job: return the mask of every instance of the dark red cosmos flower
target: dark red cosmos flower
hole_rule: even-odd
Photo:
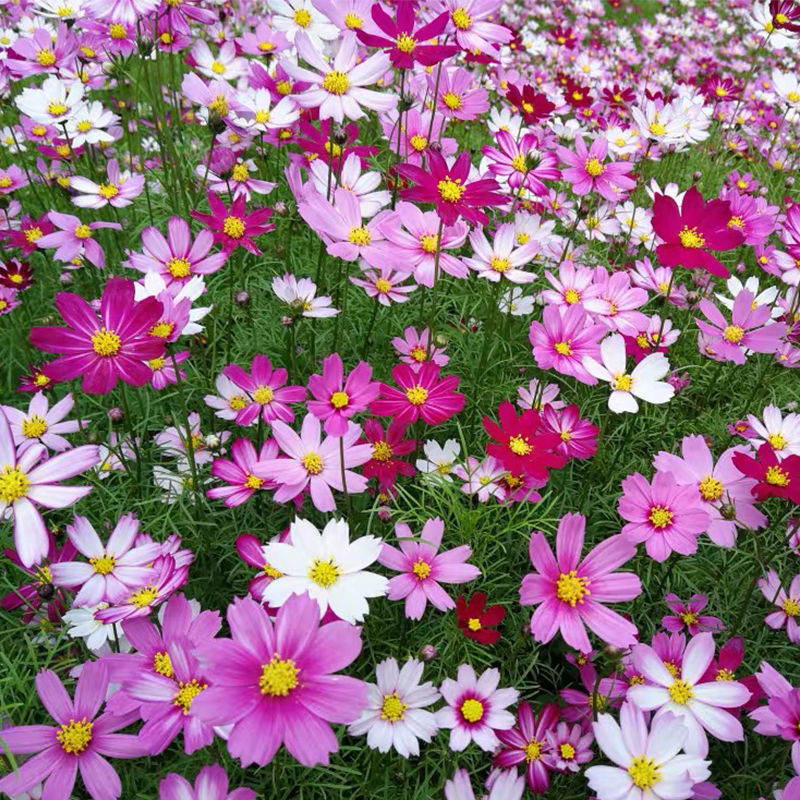
[[[208,190],[207,195],[211,213],[206,214],[193,210],[191,216],[204,224],[213,232],[214,241],[220,244],[226,252],[230,252],[241,246],[255,255],[261,254],[252,237],[265,234],[274,229],[275,225],[265,223],[272,216],[272,208],[266,207],[247,213],[246,208],[246,198],[242,194],[234,200],[229,210],[225,203],[214,193]]]
[[[800,4],[791,0],[770,0],[769,8],[772,18],[772,23],[775,28],[789,30],[795,32],[800,32]]]
[[[567,102],[574,108],[584,108],[589,107],[592,103],[592,97],[589,87],[578,83],[571,78],[567,79],[564,95]]]
[[[397,165],[397,173],[417,184],[400,192],[402,198],[422,202],[435,203],[437,213],[444,225],[454,225],[460,216],[475,223],[489,225],[489,218],[482,209],[487,206],[497,206],[506,203],[508,199],[501,194],[499,184],[491,177],[468,182],[471,165],[469,153],[462,150],[450,168],[441,153],[430,149],[427,153],[427,170],[409,163]]]
[[[394,484],[398,474],[411,477],[415,471],[415,466],[397,457],[411,453],[418,446],[415,439],[404,439],[407,425],[397,420],[393,420],[386,429],[375,419],[365,419],[363,426],[364,439],[372,445],[372,457],[363,467],[363,474],[365,478],[377,477],[380,492],[386,493]]]
[[[19,260],[15,258],[4,265],[0,265],[0,285],[19,290],[23,290],[31,286],[34,282],[33,275],[33,271],[28,262]]]
[[[625,87],[621,87],[616,83],[611,87],[607,87],[602,90],[603,99],[611,106],[625,106],[632,102],[636,99],[636,95],[632,88]]]
[[[521,90],[515,84],[510,84],[505,98],[521,113],[526,124],[530,125],[547,118],[555,108],[554,104],[550,102],[544,94],[536,92],[534,87],[528,84],[524,85]]]
[[[9,246],[18,248],[23,255],[28,255],[38,249],[38,240],[44,235],[51,233],[54,229],[54,225],[50,222],[47,213],[36,219],[26,215],[21,218],[19,229],[8,229],[0,230],[0,239],[7,239]]]
[[[500,631],[491,629],[500,623],[505,616],[506,612],[505,608],[500,605],[486,606],[487,597],[485,593],[477,592],[468,600],[462,595],[458,597],[456,606],[457,620],[458,627],[462,630],[465,636],[482,644],[494,644],[499,640],[501,635]]]
[[[549,30],[549,34],[551,37],[558,45],[571,49],[575,47],[577,43],[577,38],[570,28],[565,28],[559,25],[554,27]]]
[[[388,38],[365,32],[362,28],[357,31],[358,38],[366,45],[385,49],[389,54],[391,63],[397,69],[411,69],[416,61],[424,66],[432,66],[457,53],[461,49],[456,45],[437,45],[419,44],[440,36],[448,24],[450,14],[446,11],[415,31],[415,7],[410,1],[397,4],[396,21],[391,18],[378,3],[373,5],[371,11],[372,18],[377,26]]]
[[[532,409],[525,409],[518,418],[512,403],[505,401],[499,407],[499,425],[487,417],[482,418],[484,429],[496,442],[487,445],[487,452],[501,462],[504,468],[515,475],[525,474],[540,479],[547,479],[549,468],[561,468],[567,460],[554,452],[562,440],[558,434],[546,431],[542,427],[539,413]]]
[[[50,391],[55,385],[55,381],[44,373],[39,365],[29,364],[27,374],[22,376],[17,391],[22,392],[30,392],[34,393],[42,391]]]
[[[728,223],[731,218],[730,204],[726,201],[715,199],[707,203],[694,185],[685,193],[680,210],[675,200],[671,197],[659,194],[654,197],[652,227],[664,243],[658,246],[657,253],[660,264],[670,267],[682,266],[688,269],[703,268],[713,275],[727,277],[730,271],[707,250],[723,251],[733,249],[743,243],[743,236],[739,230],[728,228]]]
[[[367,167],[369,163],[368,159],[379,152],[379,148],[375,146],[353,146],[359,134],[359,128],[357,124],[351,122],[341,127],[331,119],[322,120],[319,129],[310,123],[301,119],[300,124],[301,137],[296,142],[305,156],[301,156],[304,164],[318,157],[325,163],[333,166],[334,171],[338,171],[340,165],[352,153],[357,154],[361,160],[362,169]],[[331,147],[331,128],[334,124],[333,143]]]
[[[766,442],[758,448],[757,459],[744,453],[733,453],[733,464],[742,474],[759,482],[750,490],[756,500],[761,502],[772,496],[785,498],[796,504],[800,504],[800,455],[789,455],[780,461],[771,446]]]

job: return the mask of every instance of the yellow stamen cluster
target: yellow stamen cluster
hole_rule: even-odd
[[[381,714],[381,719],[394,723],[403,720],[405,715],[405,711],[409,706],[401,701],[396,691],[384,697]]]
[[[71,755],[77,755],[85,751],[91,742],[92,736],[93,723],[84,718],[78,721],[71,718],[69,723],[61,725],[56,732],[56,737],[63,751]]]
[[[655,760],[644,755],[641,755],[634,758],[628,768],[628,772],[635,786],[641,789],[648,790],[658,782],[661,778],[661,772]]]
[[[291,691],[297,687],[300,670],[296,666],[294,661],[290,659],[281,659],[278,653],[275,653],[270,661],[262,666],[262,671],[259,680],[260,694],[275,697],[287,697]]]
[[[484,714],[484,706],[480,701],[474,698],[471,698],[464,701],[461,705],[460,709],[462,717],[467,721],[471,723],[475,723],[481,720]]]
[[[117,333],[104,327],[100,327],[91,337],[93,351],[100,356],[115,356],[119,351],[121,347],[121,339]]]
[[[583,576],[578,576],[574,569],[567,573],[561,573],[556,584],[556,594],[559,600],[573,607],[579,603],[583,603],[585,597],[591,594],[589,587],[590,583],[589,579]]]
[[[20,470],[6,464],[0,472],[0,500],[8,504],[10,504],[26,496],[30,485],[27,475]]]
[[[338,96],[344,95],[348,90],[350,86],[350,81],[346,73],[334,70],[328,73],[323,80],[322,87],[329,93]]]
[[[318,585],[323,588],[328,588],[334,584],[340,576],[340,571],[331,558],[327,560],[316,559],[312,562],[312,566],[308,573],[308,577]]]

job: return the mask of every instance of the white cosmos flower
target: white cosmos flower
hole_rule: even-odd
[[[737,276],[731,276],[726,282],[726,287],[731,297],[718,293],[714,294],[722,305],[733,311],[735,299],[744,289],[754,295],[753,308],[764,305],[771,306],[771,315],[773,319],[779,317],[783,312],[781,308],[775,304],[779,291],[777,287],[768,287],[763,291],[759,293],[759,279],[754,276],[749,277],[743,284]]]
[[[100,142],[108,143],[113,142],[114,138],[106,129],[120,120],[118,117],[97,101],[89,103],[83,103],[77,108],[67,124],[67,130],[73,148],[77,148],[86,143],[91,144],[96,144]]]
[[[748,415],[748,422],[758,435],[758,438],[753,438],[748,441],[756,449],[766,442],[772,447],[778,457],[782,459],[789,455],[800,455],[800,414],[790,413],[783,417],[779,408],[774,405],[768,405],[763,412],[763,422],[753,415]]]
[[[47,124],[57,124],[70,118],[78,106],[82,103],[84,92],[84,87],[80,81],[76,81],[69,85],[55,76],[51,75],[46,78],[40,88],[27,87],[14,99],[18,109],[36,122]]]
[[[273,107],[271,94],[267,88],[246,89],[238,94],[236,99],[241,109],[231,112],[233,122],[238,126],[265,133],[269,130],[289,127],[299,119],[300,111],[292,97],[284,97]]]
[[[610,714],[600,714],[593,726],[597,746],[617,766],[592,766],[585,773],[590,787],[600,800],[687,800],[693,796],[693,786],[709,778],[708,762],[696,756],[681,754],[688,732],[681,719],[669,713],[655,719],[649,732],[644,714],[631,703],[625,702],[621,708],[619,725]]]
[[[381,173],[374,171],[362,172],[361,158],[355,153],[350,153],[343,163],[335,185],[355,195],[358,199],[361,216],[368,219],[374,216],[391,201],[391,192],[379,189],[382,179]],[[324,195],[331,182],[329,178],[330,168],[322,159],[314,159],[308,168],[310,176],[318,192]]]
[[[263,548],[266,561],[283,574],[265,588],[262,601],[279,608],[291,595],[307,592],[319,605],[321,618],[329,608],[341,619],[352,623],[361,622],[369,610],[367,598],[385,596],[388,578],[364,569],[376,561],[383,545],[382,539],[372,536],[366,536],[350,541],[347,521],[331,519],[321,533],[311,522],[297,518],[290,526],[290,543],[270,542]]]
[[[87,648],[93,652],[99,652],[107,643],[119,641],[119,652],[128,652],[132,649],[130,644],[125,637],[120,626],[116,626],[116,633],[114,624],[107,624],[95,619],[96,612],[108,607],[108,603],[103,603],[90,607],[73,608],[63,615],[63,619],[68,625],[67,634],[73,638],[82,638]]]
[[[268,5],[273,14],[271,20],[271,25],[273,29],[284,34],[290,42],[294,42],[297,35],[302,31],[309,38],[315,48],[321,51],[324,46],[322,41],[332,41],[340,35],[339,29],[320,11],[313,5],[312,0],[268,0]]]
[[[454,464],[459,457],[461,448],[456,440],[450,439],[445,441],[443,446],[433,440],[426,441],[423,447],[425,458],[416,460],[416,466],[419,471],[427,475],[429,479],[438,480],[452,481],[451,473]]]
[[[669,362],[662,353],[655,353],[647,356],[637,365],[631,373],[627,373],[627,361],[624,339],[619,333],[605,337],[601,344],[602,364],[588,356],[583,359],[583,364],[587,371],[599,380],[610,382],[612,390],[609,400],[609,408],[616,413],[627,412],[636,413],[639,409],[636,397],[648,403],[660,404],[668,402],[674,395],[675,391],[673,386],[662,380],[669,371]]]
[[[395,658],[387,658],[376,666],[376,684],[369,684],[367,705],[359,719],[348,727],[348,733],[353,736],[367,735],[367,746],[386,754],[393,747],[402,757],[419,756],[419,738],[428,743],[439,729],[433,713],[424,709],[440,699],[439,691],[429,682],[420,685],[424,663],[414,659],[408,660],[400,669]]]

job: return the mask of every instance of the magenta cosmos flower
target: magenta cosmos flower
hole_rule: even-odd
[[[708,599],[705,595],[695,594],[685,604],[677,595],[669,593],[665,596],[665,600],[673,615],[663,616],[661,625],[668,631],[676,634],[685,628],[691,637],[705,631],[719,631],[725,629],[722,621],[717,617],[701,614],[702,610],[708,605]]]
[[[568,512],[560,521],[557,533],[555,558],[543,532],[533,532],[528,551],[536,572],[524,576],[520,590],[520,604],[538,606],[530,622],[531,633],[538,642],[548,643],[559,631],[567,644],[581,652],[589,652],[592,648],[586,632],[586,626],[607,643],[617,647],[626,647],[634,643],[638,632],[636,626],[618,614],[605,607],[605,603],[630,601],[641,593],[641,582],[634,573],[614,573],[616,569],[635,555],[636,546],[622,535],[612,536],[596,546],[581,560],[585,531],[585,516]]]
[[[622,483],[623,494],[619,499],[618,512],[628,523],[622,528],[622,533],[635,543],[644,542],[647,554],[656,561],[663,562],[673,550],[683,555],[693,555],[697,550],[697,539],[708,527],[709,517],[694,485],[680,486],[670,473],[656,472],[651,485],[640,473],[629,475]]]
[[[235,598],[226,615],[232,636],[208,642],[199,648],[198,654],[215,683],[195,699],[193,708],[200,718],[213,725],[232,725],[228,741],[228,751],[246,766],[253,763],[263,766],[271,761],[281,744],[303,765],[328,764],[330,754],[338,750],[338,742],[329,723],[352,723],[366,706],[368,686],[363,681],[335,673],[352,663],[361,651],[361,628],[342,621],[320,625],[319,605],[306,594],[290,596],[277,612],[274,622],[264,608],[250,598]]]
[[[246,212],[246,200],[243,194],[234,199],[229,209],[217,195],[208,190],[207,195],[211,213],[207,214],[193,210],[190,215],[202,223],[213,232],[214,241],[220,244],[226,254],[241,246],[255,255],[262,254],[252,238],[265,234],[274,229],[275,225],[266,223],[272,214],[272,209],[268,207],[261,208],[249,213]]]
[[[273,439],[267,439],[258,452],[248,438],[238,438],[231,447],[231,459],[221,458],[214,459],[211,469],[212,475],[229,485],[216,487],[205,492],[210,499],[223,499],[226,507],[235,507],[247,501],[256,491],[274,488],[275,484],[258,477],[253,472],[256,464],[278,456],[278,448]]]
[[[518,700],[519,692],[512,688],[498,688],[500,673],[496,668],[486,669],[479,678],[471,665],[463,664],[458,667],[457,680],[445,679],[439,689],[447,704],[436,712],[436,722],[440,727],[451,729],[449,745],[452,751],[463,751],[472,740],[484,751],[493,752],[500,743],[495,731],[507,730],[514,725],[514,717],[506,708]]]
[[[144,175],[135,175],[127,171],[121,172],[116,159],[111,159],[107,165],[107,179],[99,184],[83,176],[74,176],[70,178],[69,185],[77,194],[72,197],[73,204],[79,207],[99,209],[107,205],[117,208],[129,206],[133,201],[144,190],[145,179]]]
[[[160,320],[163,310],[162,303],[151,296],[137,303],[134,299],[134,285],[132,281],[117,277],[108,281],[102,293],[99,317],[86,300],[78,295],[64,292],[56,294],[55,304],[69,327],[39,326],[31,328],[30,340],[36,347],[47,352],[63,354],[58,358],[44,365],[43,370],[49,377],[58,382],[83,376],[82,390],[91,394],[105,394],[114,388],[118,379],[139,387],[150,381],[151,369],[144,362],[161,357],[164,353],[164,340],[149,334],[150,329]]]
[[[456,376],[439,377],[439,366],[430,361],[423,363],[417,371],[407,364],[397,364],[392,371],[392,376],[400,389],[381,383],[381,397],[370,405],[370,412],[378,416],[392,417],[405,424],[411,424],[421,417],[428,425],[438,425],[463,409],[465,402],[465,396],[452,391],[459,386],[460,379]]]
[[[556,148],[559,157],[568,167],[562,171],[562,178],[572,184],[573,193],[584,196],[593,190],[607,200],[615,203],[625,199],[629,190],[635,188],[636,182],[628,176],[633,169],[633,164],[622,162],[604,163],[608,150],[608,142],[604,136],[597,136],[588,150],[582,137],[575,136],[575,153],[564,147]]]
[[[34,444],[21,455],[17,455],[11,430],[5,415],[0,410],[0,519],[10,513],[14,518],[14,543],[21,562],[26,568],[41,562],[47,557],[49,550],[48,533],[37,505],[47,508],[64,508],[72,505],[91,491],[91,486],[59,486],[59,482],[72,477],[96,465],[100,460],[98,446],[84,445],[42,461],[48,452],[42,444]]]
[[[256,800],[256,793],[251,789],[243,787],[235,789],[229,793],[229,785],[227,773],[219,764],[204,766],[198,773],[193,786],[184,778],[174,773],[170,773],[159,783],[159,800]]]
[[[726,742],[741,741],[744,737],[742,725],[738,718],[727,710],[742,707],[751,696],[751,692],[742,684],[734,680],[702,680],[714,657],[715,645],[712,633],[705,632],[693,637],[687,645],[679,674],[674,675],[650,646],[642,644],[636,645],[633,650],[634,664],[647,683],[629,687],[627,698],[644,711],[657,710],[655,721],[670,713],[680,718],[689,732],[683,749],[689,754],[705,757],[708,751],[707,732],[716,738]]]
[[[427,169],[408,163],[397,165],[397,171],[403,177],[414,182],[416,186],[401,190],[400,197],[420,202],[434,203],[441,222],[445,225],[453,225],[460,216],[477,224],[489,225],[489,218],[482,209],[491,206],[503,205],[508,200],[500,192],[500,188],[493,177],[469,182],[471,163],[469,153],[462,150],[450,168],[441,154],[430,149],[427,154]]]
[[[56,722],[57,726],[39,725],[11,727],[2,732],[3,745],[13,754],[37,754],[0,780],[0,792],[15,796],[26,792],[42,781],[46,781],[42,796],[51,800],[64,800],[71,798],[78,770],[89,795],[96,800],[115,800],[121,796],[121,784],[117,773],[104,756],[119,758],[135,758],[147,753],[137,736],[114,733],[135,721],[136,714],[117,716],[107,712],[96,716],[106,697],[109,681],[106,668],[101,662],[86,662],[78,680],[74,702],[70,698],[57,675],[52,670],[44,670],[36,676],[36,689],[42,703]]]
[[[51,211],[47,214],[49,220],[58,230],[43,234],[36,242],[37,246],[44,249],[57,248],[54,257],[58,260],[74,267],[81,264],[83,258],[101,270],[106,264],[104,249],[92,236],[95,230],[104,228],[122,230],[120,223],[98,221],[83,223],[77,216]]]
[[[439,611],[446,611],[455,607],[454,602],[439,583],[462,584],[477,578],[481,573],[477,567],[464,563],[473,553],[467,544],[438,553],[444,530],[444,522],[438,517],[426,521],[417,541],[406,523],[397,523],[394,531],[400,542],[400,550],[391,545],[384,544],[378,559],[379,563],[402,574],[391,579],[388,585],[388,599],[393,600],[405,599],[405,614],[409,619],[420,620],[429,600]]]
[[[308,378],[308,389],[315,399],[307,401],[307,408],[317,418],[324,421],[324,430],[328,435],[341,437],[347,433],[349,420],[357,413],[364,411],[378,395],[380,383],[371,380],[372,367],[362,360],[344,379],[342,359],[335,352],[323,360],[322,375],[314,374]]]
[[[142,233],[142,243],[143,253],[131,252],[128,258],[131,267],[144,273],[155,272],[161,275],[168,284],[174,281],[184,283],[195,275],[211,274],[219,270],[225,263],[229,254],[225,252],[209,254],[214,242],[214,237],[210,230],[201,230],[193,240],[188,222],[181,217],[171,217],[167,224],[167,237],[165,238],[157,228],[151,226],[144,229]]]
[[[770,613],[765,619],[765,624],[775,630],[779,630],[785,625],[788,638],[794,644],[800,643],[800,627],[796,617],[800,616],[800,575],[795,575],[788,587],[788,591],[784,589],[777,573],[773,570],[769,570],[758,582],[759,589],[766,600],[776,606],[777,610]]]

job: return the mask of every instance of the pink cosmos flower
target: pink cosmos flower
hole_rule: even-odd
[[[28,180],[23,170],[17,166],[12,164],[6,169],[0,169],[0,196],[10,194],[28,184]]]
[[[308,389],[315,399],[307,402],[308,411],[324,422],[324,431],[331,436],[342,436],[347,433],[349,421],[356,413],[363,412],[378,395],[380,383],[371,380],[372,367],[362,360],[344,379],[342,359],[338,354],[334,353],[325,358],[321,375],[313,374],[308,378]]]
[[[682,602],[677,595],[670,593],[665,596],[666,603],[674,615],[662,617],[662,626],[667,630],[674,633],[679,632],[686,628],[691,637],[705,631],[719,631],[725,629],[722,621],[717,617],[699,614],[708,604],[708,599],[705,595],[694,594],[687,603]]]
[[[200,661],[214,678],[214,683],[194,700],[193,711],[210,725],[232,725],[228,741],[228,751],[245,766],[255,763],[263,766],[271,761],[281,744],[303,765],[328,764],[330,754],[338,750],[338,743],[329,723],[350,723],[356,720],[367,703],[367,684],[354,678],[334,674],[355,660],[361,650],[361,628],[342,621],[320,625],[319,606],[307,594],[290,596],[277,612],[274,621],[260,605],[251,599],[236,598],[227,611],[232,637],[214,640],[197,648]]]
[[[251,789],[243,787],[237,788],[229,792],[229,785],[227,773],[219,764],[206,765],[198,772],[193,786],[184,778],[174,773],[169,773],[159,784],[159,800],[257,800],[256,792]]]
[[[144,188],[145,176],[133,174],[129,171],[120,171],[117,159],[111,159],[107,165],[107,180],[99,184],[85,177],[75,176],[70,178],[70,188],[79,193],[72,198],[73,204],[79,207],[97,209],[110,205],[116,208],[121,208],[131,205],[134,199],[140,195]]]
[[[257,569],[258,573],[250,581],[248,587],[249,596],[258,602],[262,603],[264,591],[271,582],[283,574],[272,566],[265,556],[266,545],[253,535],[249,534],[241,534],[236,541],[236,549],[239,556],[246,564]],[[291,543],[290,528],[288,527],[269,541]]]
[[[96,606],[102,602],[115,603],[125,600],[135,588],[146,583],[153,575],[152,562],[161,552],[161,547],[157,542],[134,547],[134,541],[139,531],[139,522],[134,514],[121,515],[105,546],[87,518],[75,514],[73,522],[66,527],[68,537],[79,553],[87,558],[89,562],[65,561],[50,566],[54,584],[61,587],[81,587],[74,600],[74,606]]]
[[[493,56],[499,52],[499,45],[509,42],[513,37],[511,30],[505,26],[493,21],[498,9],[498,4],[493,0],[443,0],[444,5],[450,13],[452,26],[451,31],[455,33],[455,41],[467,53],[482,54]]]
[[[126,383],[141,386],[150,380],[151,370],[142,362],[162,356],[165,342],[149,335],[149,330],[159,319],[163,310],[161,302],[151,297],[135,303],[133,282],[123,278],[113,278],[106,283],[100,303],[100,319],[84,298],[76,294],[61,292],[56,295],[55,303],[68,327],[36,326],[31,329],[30,340],[38,349],[63,355],[42,367],[47,375],[57,382],[83,376],[82,386],[84,392],[103,395],[113,389],[119,379]]]
[[[49,540],[47,531],[37,505],[47,508],[64,508],[72,505],[91,491],[91,486],[59,486],[60,482],[87,470],[99,463],[99,451],[96,445],[84,445],[44,460],[47,450],[42,444],[34,444],[19,456],[16,451],[10,427],[4,414],[0,411],[0,518],[10,514],[14,519],[14,544],[22,564],[28,568],[43,561],[49,552]]]
[[[225,263],[230,253],[224,252],[208,254],[214,243],[214,237],[211,231],[205,229],[199,232],[193,242],[188,222],[180,217],[171,217],[167,224],[167,237],[165,238],[157,228],[151,226],[142,230],[142,241],[143,253],[131,252],[127,258],[131,267],[145,273],[152,271],[159,273],[169,285],[173,282],[184,283],[195,275],[211,274],[219,270]]]
[[[468,70],[458,66],[452,67],[445,66],[437,76],[427,74],[428,90],[432,95],[436,91],[436,112],[444,117],[459,120],[474,120],[487,112],[489,108],[488,93],[484,88],[476,83],[473,73]],[[436,85],[438,81],[438,92]]]
[[[403,337],[394,337],[391,341],[392,346],[400,356],[400,361],[411,366],[415,373],[419,371],[423,363],[429,360],[440,367],[446,366],[450,359],[446,354],[444,346],[438,346],[434,343],[430,350],[430,359],[428,359],[428,349],[430,342],[430,331],[426,328],[419,332],[411,325],[403,331]]]
[[[563,718],[570,722],[579,722],[587,726],[599,711],[607,709],[618,709],[625,698],[628,687],[627,683],[623,676],[618,673],[613,673],[609,676],[598,679],[595,669],[584,669],[580,670],[580,678],[583,690],[572,688],[562,689],[559,694],[566,704],[562,711]]]
[[[74,701],[68,695],[56,673],[51,670],[43,670],[36,676],[36,687],[40,700],[56,722],[56,726],[38,725],[11,727],[2,732],[4,746],[14,754],[37,754],[0,780],[0,792],[18,796],[46,779],[43,796],[47,798],[66,798],[71,796],[78,770],[92,800],[117,800],[121,794],[121,784],[117,773],[104,756],[119,758],[135,758],[146,754],[146,749],[137,736],[114,733],[133,722],[136,714],[117,716],[107,712],[97,715],[107,695],[109,680],[106,667],[100,662],[86,662],[83,667],[77,685]]]
[[[230,364],[223,369],[223,375],[241,389],[244,394],[236,396],[236,402],[230,397],[228,404],[231,410],[237,411],[235,419],[237,424],[247,426],[253,423],[260,415],[265,422],[270,424],[276,420],[284,422],[292,422],[295,416],[288,404],[304,401],[306,394],[306,388],[295,385],[285,386],[289,372],[283,368],[273,369],[271,361],[265,355],[258,355],[253,358],[249,375],[240,365]]]
[[[182,350],[184,351],[175,352],[170,355],[169,360],[165,357],[161,357],[148,360],[147,365],[152,371],[150,383],[155,390],[160,391],[168,386],[177,384],[179,375],[181,380],[185,380],[187,374],[182,370],[176,369],[176,365],[182,363],[188,359],[190,355],[190,350]]]
[[[481,573],[477,567],[464,563],[473,553],[467,544],[439,553],[445,524],[439,517],[426,520],[417,542],[407,523],[395,524],[395,533],[400,542],[400,550],[389,544],[384,544],[378,560],[383,565],[402,574],[391,579],[388,585],[388,599],[393,600],[405,599],[405,614],[408,619],[421,620],[429,599],[440,612],[455,608],[455,604],[439,583],[459,584],[468,582],[478,577]]]
[[[272,422],[273,437],[285,456],[260,462],[253,466],[254,474],[260,478],[273,480],[278,486],[274,496],[275,502],[282,503],[297,498],[308,489],[315,507],[321,511],[334,511],[337,505],[331,490],[345,491],[344,478],[347,493],[356,494],[365,491],[367,484],[367,479],[351,470],[371,460],[372,447],[367,444],[357,444],[361,434],[360,426],[349,422],[347,432],[341,437],[327,436],[323,441],[320,421],[311,414],[306,414],[299,435],[279,419]]]
[[[541,322],[534,320],[530,325],[529,338],[537,364],[542,369],[553,369],[562,374],[569,375],[588,385],[595,385],[598,379],[588,372],[583,363],[583,359],[588,356],[599,360],[600,354],[600,341],[607,332],[606,326],[593,322],[581,305],[576,304],[571,306],[561,307],[549,305],[544,308]]]
[[[415,283],[403,284],[409,277],[409,273],[397,270],[391,267],[383,266],[378,270],[367,268],[367,263],[362,261],[359,265],[362,269],[363,279],[352,276],[348,279],[354,284],[363,288],[368,297],[374,298],[379,304],[388,307],[393,303],[402,303],[412,299],[408,296],[418,287]]]
[[[622,534],[635,543],[644,542],[648,556],[659,562],[666,560],[673,550],[683,555],[693,555],[697,550],[697,537],[708,528],[709,516],[694,485],[680,486],[671,473],[656,472],[651,484],[639,473],[629,475],[622,483],[623,493],[618,502],[618,512],[628,523],[622,528]]]
[[[531,535],[529,553],[535,572],[524,576],[520,590],[520,604],[538,606],[530,622],[531,633],[538,642],[549,643],[558,631],[568,645],[583,652],[591,651],[591,644],[586,633],[586,626],[604,641],[616,647],[626,647],[636,642],[637,627],[618,614],[605,607],[605,603],[630,601],[641,593],[641,582],[635,574],[613,572],[636,554],[635,545],[621,535],[612,536],[596,546],[581,560],[585,531],[584,515],[568,513],[562,518],[558,526],[555,557],[543,533],[535,532]]]
[[[544,404],[540,415],[542,429],[559,435],[561,440],[553,452],[566,456],[567,458],[586,459],[592,458],[597,451],[599,430],[597,426],[585,419],[580,418],[579,408],[573,404],[560,409],[550,404]]]
[[[549,734],[555,729],[560,713],[558,705],[553,703],[544,705],[538,714],[534,714],[529,704],[524,701],[519,703],[517,710],[517,726],[498,732],[501,747],[494,755],[493,765],[498,768],[507,769],[524,763],[527,783],[533,794],[544,794],[550,787],[549,772],[551,764]]]
[[[634,685],[628,689],[628,698],[643,711],[657,710],[654,722],[669,714],[679,717],[689,731],[684,747],[687,754],[705,757],[708,751],[707,733],[725,742],[740,741],[744,738],[743,728],[737,717],[725,710],[738,708],[746,703],[752,693],[738,681],[701,680],[714,657],[715,647],[712,633],[704,632],[692,638],[686,648],[680,674],[673,675],[650,646],[643,644],[636,645],[633,650],[634,663],[647,682],[645,685]]]
[[[480,276],[497,284],[502,278],[517,284],[533,282],[537,274],[521,269],[529,263],[540,250],[540,244],[534,240],[517,247],[515,227],[513,223],[505,223],[496,228],[491,245],[482,229],[477,228],[468,236],[474,256],[465,259],[465,263]]]
[[[400,390],[381,382],[381,393],[379,398],[370,404],[370,412],[378,416],[391,417],[406,424],[411,424],[421,417],[426,424],[438,425],[463,409],[465,402],[465,396],[452,391],[459,386],[460,379],[456,376],[439,377],[439,366],[431,361],[422,364],[418,371],[405,364],[396,365],[392,371],[392,376]]]
[[[796,617],[800,615],[800,575],[796,575],[792,580],[787,592],[783,587],[777,573],[773,570],[769,570],[765,576],[758,581],[758,585],[765,599],[779,609],[771,613],[765,618],[765,622],[770,628],[778,630],[786,625],[786,632],[790,642],[794,644],[800,643],[800,629]]]
[[[208,190],[207,197],[211,213],[207,214],[195,210],[191,211],[191,216],[199,221],[212,231],[214,240],[222,246],[224,252],[228,255],[239,246],[256,255],[262,254],[252,238],[272,231],[275,226],[266,222],[272,216],[272,208],[265,207],[246,213],[246,200],[242,194],[234,199],[229,209],[217,195]]]
[[[74,268],[77,260],[78,265],[85,259],[99,269],[103,269],[106,264],[104,249],[93,237],[93,231],[104,228],[116,230],[122,230],[120,223],[97,221],[86,224],[73,215],[50,211],[47,218],[58,230],[40,236],[36,241],[37,246],[44,249],[57,248],[53,257]]]
[[[653,463],[657,471],[670,473],[679,485],[694,485],[709,517],[707,532],[710,539],[719,546],[732,547],[735,543],[739,528],[759,529],[767,525],[767,519],[755,505],[751,490],[756,484],[755,479],[743,475],[733,464],[735,453],[750,453],[749,448],[741,446],[730,447],[722,453],[716,464],[704,436],[684,436],[682,443],[682,457],[662,451],[655,456]]]
[[[547,187],[543,184],[543,180],[557,180],[561,174],[557,166],[557,159],[554,153],[539,150],[540,145],[538,136],[531,132],[523,134],[518,143],[508,130],[499,129],[495,134],[496,147],[485,145],[482,149],[483,154],[491,161],[488,168],[489,172],[501,178],[505,178],[510,188],[516,191],[522,186],[536,196],[547,195]]]
[[[546,270],[545,276],[553,288],[543,290],[542,297],[547,305],[568,306],[580,304],[597,295],[597,289],[594,285],[595,271],[585,267],[577,267],[570,261],[566,261],[559,266],[558,277]]]
[[[257,463],[278,457],[278,448],[273,439],[266,439],[258,452],[248,438],[238,438],[231,447],[231,459],[219,458],[215,459],[211,468],[212,475],[228,484],[227,486],[220,486],[207,490],[206,495],[212,499],[223,499],[226,507],[235,507],[249,500],[256,491],[275,488],[274,482],[265,480],[256,476],[253,471]]]
[[[470,455],[464,464],[459,464],[453,467],[452,473],[464,482],[461,487],[461,491],[465,494],[473,496],[480,502],[485,503],[493,496],[499,501],[503,492],[499,483],[508,473],[504,466],[492,456],[487,456],[482,462]]]
[[[0,406],[7,419],[20,456],[33,445],[38,443],[55,452],[63,452],[73,446],[60,434],[73,433],[89,423],[88,421],[74,420],[63,421],[74,407],[74,398],[71,392],[51,407],[44,392],[37,392],[31,399],[27,412],[8,406]]]
[[[451,750],[458,752],[464,750],[472,740],[485,752],[493,752],[500,743],[495,731],[507,730],[514,725],[514,717],[506,708],[518,700],[519,692],[512,688],[498,688],[500,673],[496,668],[487,669],[478,677],[470,664],[460,664],[456,680],[444,679],[439,690],[447,704],[436,712],[436,722],[442,728],[451,729],[449,744]]]
[[[628,176],[633,169],[633,164],[624,162],[614,162],[604,163],[608,152],[608,143],[605,137],[597,136],[588,150],[582,138],[579,134],[574,140],[575,152],[559,145],[557,153],[562,162],[568,165],[562,172],[562,178],[570,183],[575,194],[582,196],[594,191],[610,202],[619,202],[625,200],[629,191],[636,187],[636,182]]]
[[[704,337],[704,347],[703,352],[718,361],[732,361],[737,364],[745,364],[748,349],[758,353],[774,353],[780,345],[786,327],[780,323],[771,323],[771,307],[767,305],[754,305],[754,294],[747,290],[743,290],[735,297],[730,322],[726,320],[723,314],[710,300],[702,299],[698,307],[707,320],[696,318],[695,321]]]
[[[639,310],[649,299],[646,290],[631,286],[630,275],[626,272],[616,272],[610,275],[604,267],[597,267],[595,273],[593,297],[585,299],[584,307],[609,329],[629,336],[636,335],[640,329],[647,327],[648,317]]]
[[[582,765],[591,761],[594,754],[590,748],[595,736],[590,732],[586,732],[585,727],[577,723],[571,726],[562,720],[555,728],[546,732],[549,749],[547,759],[553,769],[559,772],[578,772]]]

